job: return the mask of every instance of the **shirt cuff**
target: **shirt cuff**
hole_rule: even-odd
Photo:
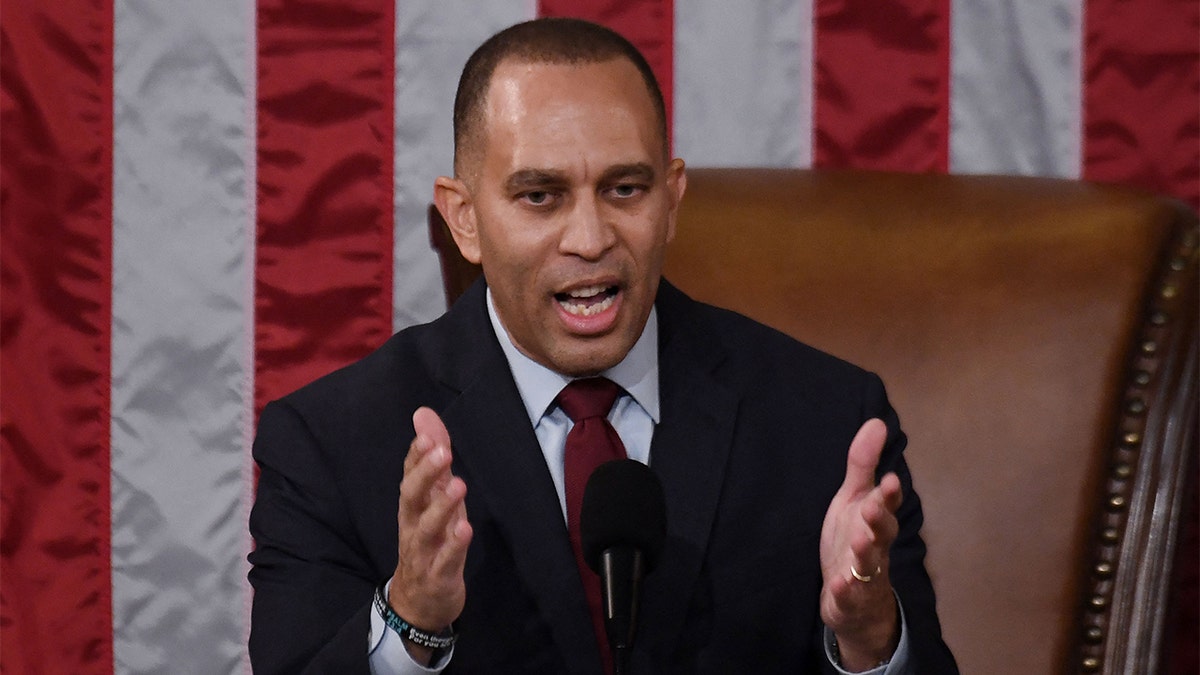
[[[835,657],[836,649],[836,638],[832,630],[827,626],[823,627],[825,652],[827,659],[839,675],[900,675],[908,672],[908,633],[903,605],[897,595],[896,600],[900,616],[900,635],[897,646],[890,660],[885,664],[866,671],[860,671],[854,672],[843,669]]]
[[[394,631],[389,629],[379,612],[372,607],[370,611],[370,627],[368,637],[368,651],[370,668],[372,675],[421,675],[431,673],[440,673],[448,665],[453,654],[453,646],[443,654],[431,666],[425,666],[416,662],[406,648],[401,637]],[[390,578],[384,589],[385,594],[390,592]]]

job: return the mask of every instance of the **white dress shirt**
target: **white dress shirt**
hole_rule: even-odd
[[[558,373],[536,362],[517,349],[496,313],[489,288],[486,299],[489,318],[508,362],[518,390],[535,432],[558,496],[565,524],[566,511],[564,455],[566,436],[573,424],[565,412],[553,403],[558,394],[573,378]],[[624,359],[601,374],[624,389],[607,417],[622,440],[629,458],[648,464],[654,427],[660,420],[657,311],[653,306],[644,330]],[[419,665],[410,657],[399,636],[389,629],[377,612],[372,611],[368,644],[370,665],[373,675],[415,675],[441,672],[452,659],[452,650],[431,667]],[[907,659],[907,638],[901,609],[901,638],[896,652],[888,665],[866,671],[866,675],[899,675],[904,672]],[[825,628],[826,655],[839,673],[853,675],[837,666],[833,658],[833,633]]]

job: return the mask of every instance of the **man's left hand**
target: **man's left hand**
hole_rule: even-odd
[[[875,475],[887,434],[886,426],[880,419],[870,419],[860,428],[849,448],[845,481],[832,501],[825,517],[821,536],[820,555],[823,578],[820,608],[822,620],[836,635],[842,667],[851,670],[866,670],[891,657],[900,637],[896,603],[888,573],[890,548],[898,533],[898,522],[895,514],[902,501],[900,481],[894,473],[888,473],[876,486]]]

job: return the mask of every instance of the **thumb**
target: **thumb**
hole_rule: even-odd
[[[875,474],[887,436],[887,427],[881,420],[874,418],[864,423],[851,442],[848,453],[846,477],[841,489],[854,494],[870,491],[875,485]]]

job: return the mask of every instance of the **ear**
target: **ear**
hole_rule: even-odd
[[[686,190],[687,181],[684,160],[675,157],[670,163],[667,169],[666,179],[670,202],[668,213],[668,221],[667,242],[673,241],[675,234],[678,208]]]
[[[434,202],[450,229],[455,242],[464,258],[474,264],[480,264],[480,249],[476,215],[471,194],[465,183],[457,179],[442,176],[435,179],[434,192]]]

